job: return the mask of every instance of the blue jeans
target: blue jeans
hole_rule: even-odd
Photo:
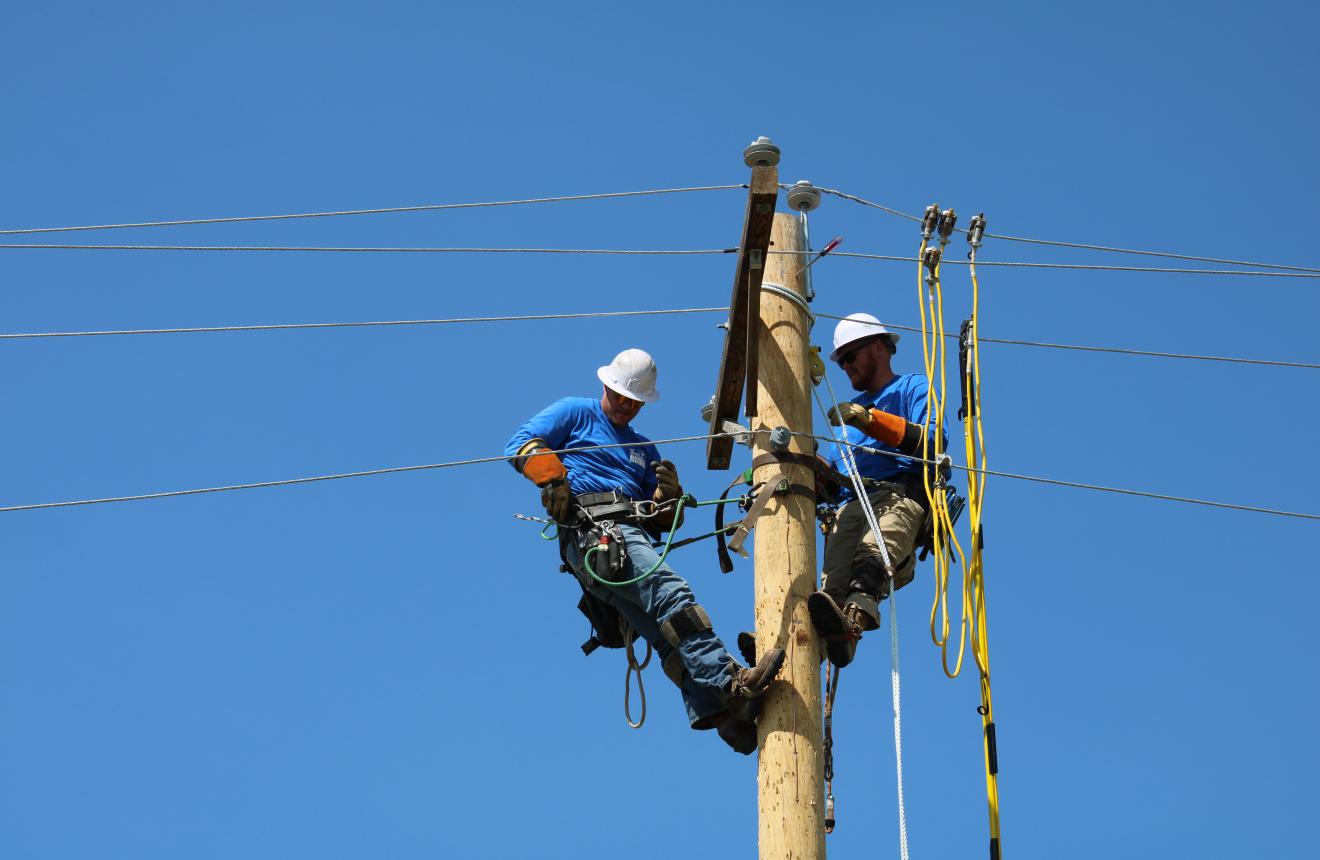
[[[574,540],[568,540],[564,547],[565,555],[575,574],[592,595],[616,609],[640,636],[650,643],[663,663],[675,650],[660,632],[660,626],[674,613],[696,602],[689,584],[666,564],[662,564],[651,575],[632,585],[606,586],[592,578],[583,565],[582,555]],[[690,724],[695,724],[726,709],[728,692],[732,678],[731,657],[723,644],[712,630],[696,633],[680,641],[677,651],[685,671],[680,688]],[[655,565],[659,558],[646,533],[637,526],[620,525],[625,540],[628,562],[618,578],[624,581],[635,578]],[[593,567],[602,567],[599,554],[593,554]]]

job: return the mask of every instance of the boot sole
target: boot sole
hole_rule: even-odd
[[[818,634],[824,641],[828,658],[837,668],[843,668],[851,662],[854,655],[848,647],[849,625],[836,603],[827,595],[822,592],[815,592],[808,597],[807,605],[809,615]]]

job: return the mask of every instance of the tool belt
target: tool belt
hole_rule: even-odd
[[[622,580],[628,561],[626,543],[620,525],[631,524],[650,531],[649,519],[653,514],[654,503],[636,501],[616,491],[575,495],[574,527],[560,530],[561,571],[572,573],[583,591],[577,607],[590,623],[591,635],[580,647],[584,654],[590,654],[599,647],[622,648],[626,646],[625,624],[617,609],[593,595],[588,588],[589,582],[568,564],[566,550],[570,542],[575,544],[580,558],[584,558],[591,547],[603,547],[594,555],[593,566],[599,576],[611,580]]]
[[[617,523],[626,523],[640,526],[649,529],[647,522],[655,513],[655,503],[650,501],[637,501],[616,491],[587,493],[574,496],[574,502],[579,512],[579,520],[585,519],[588,523],[607,520]]]

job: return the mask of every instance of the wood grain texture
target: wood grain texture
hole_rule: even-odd
[[[786,648],[787,658],[779,680],[768,690],[759,721],[759,855],[762,860],[820,860],[825,856],[820,661],[818,640],[806,611],[806,598],[816,587],[816,533],[813,501],[796,493],[776,496],[755,526],[755,611],[758,653],[774,647]],[[810,324],[800,306],[765,292],[756,329],[761,365],[758,383],[761,408],[755,428],[783,426],[795,431],[811,431],[808,348]],[[766,279],[802,294],[803,286],[796,273],[801,263],[797,256],[775,255],[767,260]],[[802,251],[803,242],[797,218],[786,213],[774,217],[773,240],[776,250]],[[814,476],[808,466],[773,462],[757,468],[753,481],[760,481],[781,470],[792,482],[812,486]],[[790,451],[811,454],[810,441],[794,437]],[[768,452],[768,434],[757,434],[754,457]]]

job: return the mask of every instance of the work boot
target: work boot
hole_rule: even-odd
[[[747,665],[752,666],[756,665],[756,647],[755,634],[748,631],[741,631],[737,637],[737,644],[740,654]]]
[[[856,620],[856,614],[862,610],[854,604],[848,604],[846,615],[828,594],[817,590],[808,597],[808,611],[816,631],[824,643],[827,657],[834,666],[842,669],[854,660],[857,644],[862,634],[862,626]]]
[[[760,697],[781,669],[785,658],[785,649],[775,648],[765,653],[755,665],[750,668],[737,669],[731,682],[730,693],[731,699],[752,699]]]
[[[738,753],[748,755],[755,751],[758,745],[756,718],[760,710],[761,698],[739,699],[732,702],[725,719],[716,729],[722,740]]]

